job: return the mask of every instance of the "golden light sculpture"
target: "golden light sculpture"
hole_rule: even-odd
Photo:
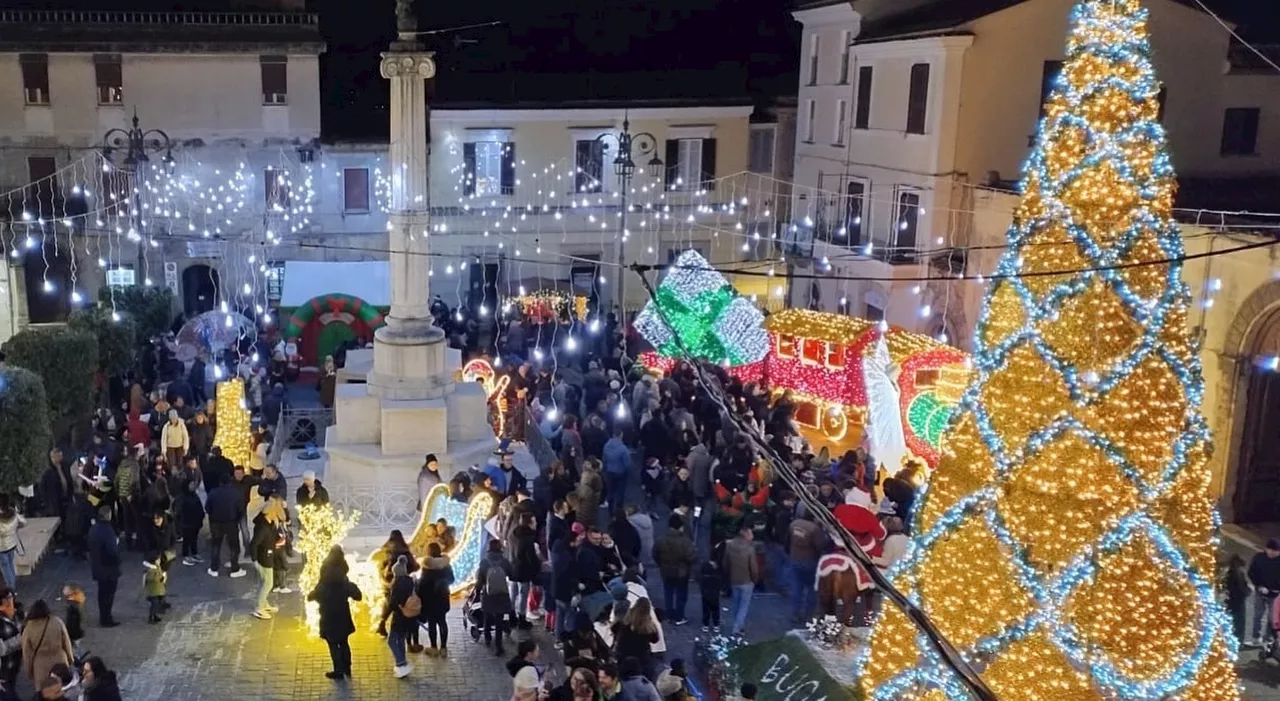
[[[297,510],[300,528],[295,543],[296,550],[304,556],[304,566],[298,580],[300,593],[305,599],[319,582],[320,567],[333,545],[340,544],[359,521],[360,514],[357,510],[345,515],[329,504],[319,506],[300,506]],[[319,617],[318,604],[306,600],[305,605],[305,621],[308,629],[312,635],[318,635]],[[361,587],[362,595],[368,597],[373,593]],[[353,557],[348,556],[349,563]]]
[[[1233,664],[1237,641],[1213,591],[1215,516],[1209,493],[1209,431],[1199,408],[1203,393],[1201,366],[1187,324],[1190,295],[1181,278],[1182,241],[1171,214],[1175,179],[1158,118],[1160,89],[1150,58],[1145,12],[1136,0],[1086,0],[1075,7],[1066,61],[1049,98],[996,279],[987,294],[975,341],[975,375],[946,434],[942,459],[915,513],[916,547],[891,573],[1002,699],[1021,701],[1236,701],[1241,693]],[[971,699],[905,616],[886,606],[861,665],[861,685],[870,701],[928,698]]]
[[[505,392],[510,382],[509,375],[499,375],[487,359],[480,358],[470,360],[461,370],[462,380],[466,382],[479,382],[485,391],[488,403],[492,406],[496,414],[495,436],[500,436],[504,433],[506,416],[505,407]]]
[[[217,384],[215,390],[218,422],[213,444],[221,448],[223,455],[236,466],[249,466],[252,451],[250,446],[251,430],[250,413],[245,404],[245,389],[243,379],[235,378]]]

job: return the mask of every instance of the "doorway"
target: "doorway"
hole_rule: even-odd
[[[1235,521],[1239,523],[1280,522],[1280,429],[1280,373],[1259,359],[1280,356],[1280,309],[1275,309],[1265,318],[1246,358],[1250,360],[1249,373],[1245,382],[1247,404],[1234,502]]]
[[[51,242],[45,243],[37,239],[34,247],[27,251],[23,259],[24,279],[24,289],[27,303],[28,323],[35,324],[66,322],[71,310],[71,268],[70,253],[66,246],[56,247]]]
[[[188,266],[182,273],[182,282],[183,310],[188,318],[213,310],[218,305],[220,286],[220,277],[216,268],[202,264]]]

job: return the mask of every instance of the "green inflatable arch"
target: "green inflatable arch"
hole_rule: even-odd
[[[358,297],[342,294],[330,294],[315,297],[294,309],[282,331],[285,338],[300,338],[305,327],[317,317],[326,313],[349,313],[366,324],[372,331],[385,323],[382,313],[373,305]]]

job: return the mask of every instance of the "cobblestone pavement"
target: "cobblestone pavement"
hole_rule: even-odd
[[[464,633],[457,608],[451,615],[450,657],[444,660],[410,655],[415,671],[406,681],[391,678],[391,656],[382,638],[363,630],[352,637],[354,679],[336,684],[322,675],[331,668],[324,641],[309,638],[301,621],[301,594],[272,595],[282,610],[272,621],[259,621],[251,616],[257,576],[209,578],[202,566],[186,567],[176,563],[170,577],[172,610],[161,624],[148,625],[142,589],[142,568],[139,556],[128,555],[116,605],[116,616],[124,625],[114,629],[98,628],[93,582],[89,581],[87,563],[50,553],[31,577],[22,578],[21,598],[28,603],[43,597],[60,613],[65,604],[54,602],[64,581],[82,582],[89,594],[86,649],[101,656],[122,675],[123,697],[129,701],[225,701],[252,698],[258,701],[333,699],[365,699],[504,700],[509,698],[512,684],[503,664],[515,650],[510,644],[502,659]],[[762,593],[754,602],[748,632],[758,640],[780,635],[785,627],[782,598]],[[702,635],[694,620],[682,627],[667,625],[668,659],[679,656],[692,660],[695,638]],[[549,638],[538,624],[532,634],[542,641],[547,660],[553,656]],[[695,593],[688,609],[692,613],[699,604]],[[660,602],[660,591],[655,584],[654,599]],[[517,640],[530,633],[516,633]]]
[[[502,659],[464,634],[456,607],[451,617],[450,657],[446,660],[411,655],[415,670],[407,680],[392,679],[390,654],[382,638],[364,630],[353,637],[354,679],[336,684],[322,675],[331,668],[324,642],[309,638],[301,621],[301,594],[274,595],[281,612],[272,621],[258,621],[251,616],[257,576],[209,578],[202,567],[175,565],[169,581],[173,609],[159,625],[147,625],[140,557],[128,554],[115,612],[124,625],[110,630],[98,628],[93,586],[86,563],[50,553],[31,577],[22,578],[21,596],[28,605],[39,597],[51,602],[56,613],[65,606],[56,600],[63,582],[75,580],[86,586],[89,602],[86,647],[121,673],[124,698],[130,701],[227,701],[250,698],[260,701],[308,701],[326,699],[410,699],[498,701],[510,698],[510,680]],[[784,633],[789,608],[784,597],[763,592],[754,599],[746,633],[753,640],[770,640]],[[1258,663],[1256,650],[1242,650],[1241,672],[1249,701],[1280,701],[1280,665]],[[667,623],[668,656],[692,660],[697,639],[702,637],[696,618],[699,602],[696,586],[689,603],[690,624],[678,627]],[[532,634],[542,642],[546,660],[554,657],[549,639],[538,624]],[[660,584],[651,593],[655,602],[661,602]],[[559,680],[563,671],[552,667],[551,678]],[[514,653],[514,645],[507,646],[507,656]]]

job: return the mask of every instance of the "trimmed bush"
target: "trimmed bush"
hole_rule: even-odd
[[[87,422],[93,410],[94,378],[98,363],[97,341],[91,333],[60,327],[27,329],[12,337],[4,346],[7,365],[29,369],[43,380],[49,426],[58,440],[70,437],[74,428]]]
[[[44,385],[39,375],[24,368],[8,365],[0,370],[0,493],[15,493],[19,487],[33,484],[40,476],[47,462],[47,453],[53,443],[48,416],[48,404]]]

